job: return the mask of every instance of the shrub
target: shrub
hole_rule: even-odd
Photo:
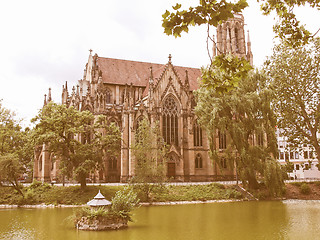
[[[300,188],[300,192],[303,194],[308,195],[306,194],[310,194],[311,190],[309,185],[306,183],[302,183],[304,184],[301,184]]]
[[[115,195],[112,199],[111,212],[115,215],[119,216],[130,221],[132,221],[131,216],[131,211],[138,207],[139,205],[139,200],[136,193],[134,192],[132,188],[128,187],[127,187],[122,190],[117,191]]]

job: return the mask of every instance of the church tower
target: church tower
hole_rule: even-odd
[[[239,14],[234,14],[234,18],[228,20],[224,22],[217,27],[217,40],[213,50],[214,55],[225,54],[231,53],[236,56],[245,58],[249,61],[252,66],[253,64],[253,58],[251,50],[251,43],[249,38],[249,34],[248,32],[247,45],[247,50],[246,45],[244,27],[244,19],[243,15]]]

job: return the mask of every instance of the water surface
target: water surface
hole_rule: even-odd
[[[65,219],[72,214],[73,209],[14,209],[0,210],[0,239],[23,239],[27,240],[36,239],[68,240],[77,239],[88,239],[92,240],[99,239],[109,239],[116,240],[120,239],[133,240],[176,240],[239,239],[320,239],[320,201],[307,201],[269,202],[240,202],[163,206],[142,207],[135,211],[134,217],[135,223],[129,223],[129,228],[124,230],[100,232],[94,232],[78,231]]]

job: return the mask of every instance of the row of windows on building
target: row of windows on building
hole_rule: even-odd
[[[301,159],[302,155],[300,155],[300,153],[296,151],[294,152],[292,151],[288,152],[284,152],[280,151],[279,154],[279,159],[282,160],[290,160]],[[303,151],[303,159],[312,159],[316,156],[315,155],[313,151]]]

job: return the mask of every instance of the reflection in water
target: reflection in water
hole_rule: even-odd
[[[28,240],[39,239],[79,239],[105,239],[152,240],[181,239],[185,240],[202,239],[280,239],[314,239],[318,238],[320,215],[320,202],[307,201],[279,202],[250,202],[218,203],[187,205],[164,206],[142,207],[135,212],[135,223],[130,223],[128,229],[116,231],[96,232],[76,231],[70,222],[64,220],[72,214],[72,209],[16,209],[0,211],[0,239],[24,239]]]

